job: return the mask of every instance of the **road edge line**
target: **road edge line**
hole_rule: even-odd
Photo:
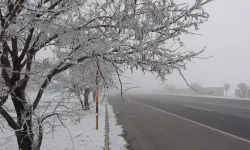
[[[130,99],[130,100],[140,104],[151,108],[157,110],[168,114],[175,117],[182,119],[195,124],[198,125],[199,125],[206,128],[220,133],[236,139],[249,143],[250,143],[250,140],[245,139],[235,135],[222,131],[218,129],[216,129],[212,127],[202,124],[186,118],[180,116],[169,112],[163,110],[149,105],[133,100]]]
[[[110,150],[109,143],[109,119],[107,118],[109,118],[108,114],[107,101],[105,104],[105,141],[104,139],[105,143],[105,150]]]

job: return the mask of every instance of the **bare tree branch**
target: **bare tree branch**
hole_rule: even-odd
[[[8,123],[8,124],[12,129],[17,130],[18,129],[18,125],[17,124],[14,120],[8,113],[9,112],[6,112],[0,105],[0,113],[5,119]]]

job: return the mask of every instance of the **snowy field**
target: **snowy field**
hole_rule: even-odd
[[[95,122],[96,116],[94,103],[91,104],[91,110],[84,112],[80,120],[74,120],[70,119],[62,120],[65,126],[61,125],[57,127],[52,131],[45,131],[49,133],[44,134],[43,142],[42,143],[41,150],[104,150],[105,124],[105,105],[106,101],[101,101],[99,107],[99,130],[96,130],[95,126]],[[110,150],[126,150],[126,143],[123,137],[121,136],[123,132],[122,127],[117,125],[116,118],[111,106],[108,104],[109,119],[110,131],[109,136],[110,134]],[[0,150],[17,150],[17,144],[16,137],[13,135],[14,133],[2,119],[0,116]],[[44,96],[47,98],[53,96]]]

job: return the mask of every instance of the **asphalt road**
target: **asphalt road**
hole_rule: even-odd
[[[128,99],[126,106],[119,95],[109,95],[108,98],[110,103],[113,107],[117,117],[118,123],[122,125],[125,133],[124,135],[129,144],[128,149],[131,150],[250,150],[250,101],[242,100],[235,100],[216,98],[195,97],[162,95],[150,94],[131,94],[127,97]]]

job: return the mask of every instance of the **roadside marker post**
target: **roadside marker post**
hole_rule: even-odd
[[[97,70],[96,75],[96,130],[98,130],[98,76],[99,72]]]

